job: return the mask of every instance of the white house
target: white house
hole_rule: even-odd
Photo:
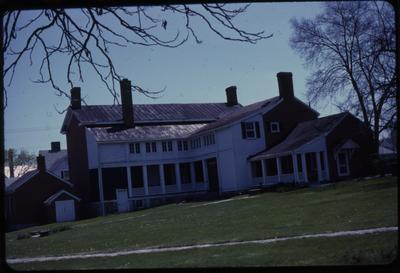
[[[277,74],[279,89],[278,96],[245,106],[238,103],[236,86],[226,88],[226,102],[219,103],[157,104],[140,105],[132,103],[131,82],[125,79],[121,81],[122,105],[81,105],[80,88],[72,88],[71,93],[71,106],[66,114],[61,131],[66,135],[70,170],[70,179],[86,207],[84,214],[103,214],[115,211],[121,212],[180,199],[193,195],[202,195],[213,192],[217,194],[244,191],[259,185],[269,185],[282,182],[304,182],[329,180],[339,176],[343,177],[351,175],[353,169],[351,159],[359,154],[347,152],[357,150],[365,144],[356,137],[336,136],[332,132],[358,122],[349,113],[333,118],[336,124],[303,139],[302,145],[288,146],[284,153],[269,153],[270,149],[287,140],[295,129],[305,123],[318,120],[318,113],[293,95],[292,73],[281,72]],[[275,169],[276,174],[267,176],[267,170]],[[322,121],[315,123],[326,128],[327,122]],[[290,172],[291,176],[284,177],[284,172]]]

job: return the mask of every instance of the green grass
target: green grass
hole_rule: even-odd
[[[357,265],[388,264],[394,261],[396,257],[398,236],[396,232],[381,234],[373,234],[349,237],[303,239],[274,243],[267,245],[251,245],[216,247],[204,249],[197,249],[168,253],[137,254],[107,258],[78,259],[61,261],[28,263],[11,265],[12,269],[19,270],[82,269],[96,269],[101,268],[105,269],[118,268],[168,268],[191,267],[209,267],[272,266],[294,266],[317,265]]]
[[[203,243],[260,239],[285,236],[389,226],[397,226],[397,178],[389,177],[365,181],[355,181],[343,182],[312,189],[305,189],[282,193],[266,193],[245,199],[236,198],[232,201],[198,206],[207,202],[197,202],[181,204],[172,204],[156,208],[129,213],[91,219],[70,223],[55,224],[18,231],[6,234],[6,257],[32,257],[46,255],[56,255],[98,251],[113,251],[146,247],[195,244]],[[52,229],[67,225],[71,228],[46,237],[16,240],[19,234],[43,228]],[[136,257],[142,261],[142,257],[166,257],[166,261],[175,259],[178,266],[184,259],[177,256],[173,253],[145,254]],[[226,247],[237,253],[244,248],[254,249],[255,253],[263,255],[265,247],[249,246]],[[188,251],[182,257],[191,253],[207,253],[226,248],[218,248]],[[320,242],[326,242],[332,239],[308,239],[302,243],[307,244],[313,240]],[[145,266],[145,258],[142,262],[126,266]],[[278,244],[299,244],[299,242],[289,241]],[[82,260],[79,264],[90,264],[90,260]],[[218,260],[215,265],[224,264],[224,259]],[[94,261],[92,265],[102,267],[100,263]],[[72,266],[68,261],[59,263]],[[339,248],[334,248],[332,252],[339,252]],[[114,264],[113,259],[109,263],[112,268]],[[277,259],[273,264],[280,264]],[[316,257],[315,262],[320,263]]]

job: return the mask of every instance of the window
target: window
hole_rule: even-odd
[[[204,182],[203,167],[202,161],[200,159],[199,161],[195,161],[194,163],[195,179],[196,182]]]
[[[178,147],[178,151],[183,151],[181,150],[187,151],[188,149],[188,142],[186,141],[177,141]]]
[[[151,152],[150,143],[146,143],[146,153],[150,153]]]
[[[203,142],[204,146],[207,146],[215,144],[215,139],[214,134],[211,134],[203,136]]]
[[[162,142],[162,150],[163,152],[172,151],[172,142],[170,141],[166,142]]]
[[[338,153],[337,158],[337,162],[338,172],[339,176],[344,176],[349,175],[349,170],[347,153],[344,151],[342,151]]]
[[[134,153],[139,154],[140,152],[140,143],[130,143],[129,145],[130,153]]]
[[[65,179],[66,180],[70,180],[70,175],[68,170],[65,170],[61,171],[61,178]]]
[[[260,138],[260,135],[259,122],[243,122],[241,123],[242,133],[242,138],[245,139],[251,139]]]
[[[201,138],[194,138],[196,139],[192,139],[190,142],[191,146],[191,149],[196,149],[201,147]]]
[[[260,161],[253,161],[255,162],[251,162],[252,177],[254,178],[258,177],[262,177],[262,162]]]
[[[178,151],[182,151],[182,141],[177,141],[178,149]]]
[[[272,133],[276,133],[280,132],[280,129],[279,122],[271,122],[270,125],[270,130]]]
[[[156,146],[156,142],[147,142],[146,145],[146,152],[148,153],[152,152],[156,152],[157,151]]]

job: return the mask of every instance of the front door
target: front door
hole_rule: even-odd
[[[75,205],[74,200],[64,200],[60,201],[56,201],[55,203],[56,215],[56,220],[57,222],[74,221],[75,219]]]
[[[209,181],[209,191],[214,192],[219,192],[219,183],[218,176],[217,159],[215,158],[211,158],[206,160],[207,164],[208,177]]]
[[[129,210],[129,206],[128,193],[127,189],[116,189],[116,194],[117,202],[118,212],[128,212]]]

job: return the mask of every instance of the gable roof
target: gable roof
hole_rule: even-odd
[[[7,187],[6,188],[6,193],[12,193],[24,184],[28,182],[34,177],[40,173],[41,172],[37,169],[35,170],[29,171],[20,177],[12,183]],[[46,171],[45,173],[54,177],[60,181],[70,186],[71,187],[73,187],[73,184],[66,180],[61,178],[49,171]]]
[[[97,142],[115,142],[138,141],[158,140],[169,139],[185,138],[207,125],[203,123],[203,124],[174,125],[136,126],[132,128],[123,128],[119,129],[115,127],[101,127],[87,128],[88,131],[92,132]]]
[[[279,97],[274,97],[269,99],[268,99],[251,104],[240,108],[238,108],[233,112],[223,116],[214,122],[208,124],[196,132],[196,134],[200,134],[206,131],[222,127],[226,125],[230,124],[243,118],[254,113],[255,112],[267,106],[275,107],[273,106],[275,106],[281,101]]]
[[[310,142],[318,137],[325,135],[329,133],[342,121],[345,116],[349,114],[347,111],[342,113],[336,114],[304,122],[299,123],[286,139],[269,149],[268,149],[250,157],[251,160],[261,159],[266,157],[290,152]]]
[[[232,112],[242,105],[231,107],[224,103],[177,103],[175,104],[134,104],[133,108],[135,124],[154,123],[160,124],[171,123],[200,123],[211,122],[217,119],[220,114]],[[122,113],[122,105],[90,105],[88,106],[84,106],[80,109],[73,109],[69,108],[64,120],[61,130],[62,134],[65,132],[72,115],[74,115],[82,125],[100,125],[123,124]]]
[[[78,201],[82,200],[78,197],[65,190],[61,190],[57,192],[44,201],[45,204],[48,205],[49,205],[61,195],[63,194],[67,194],[68,195],[74,199]]]
[[[17,179],[12,183],[8,186],[6,188],[6,193],[13,192],[21,186],[39,173],[39,170],[36,169],[36,170],[29,171]]]

